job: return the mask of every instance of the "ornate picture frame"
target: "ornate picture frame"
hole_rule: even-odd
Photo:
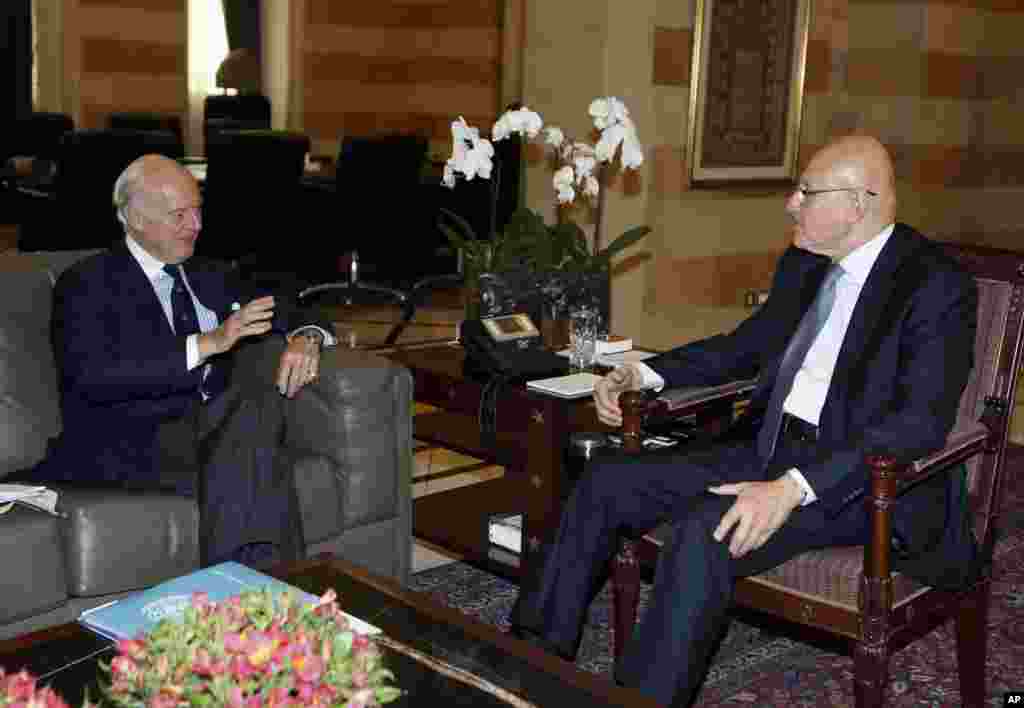
[[[796,173],[811,0],[696,0],[686,156],[692,185],[711,186],[722,183],[791,181]]]

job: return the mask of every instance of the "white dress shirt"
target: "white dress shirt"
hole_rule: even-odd
[[[851,252],[838,263],[843,271],[836,284],[836,298],[828,318],[809,349],[800,368],[796,373],[792,387],[784,402],[783,411],[814,425],[818,424],[842,344],[851,318],[863,287],[878,257],[894,230],[894,224],[890,224],[874,238]],[[664,379],[644,363],[638,361],[644,387],[659,390],[665,385]],[[793,468],[787,472],[804,490],[803,506],[817,500],[814,491],[799,470]]]
[[[165,264],[152,256],[130,236],[126,235],[126,244],[129,251],[139,264],[155,291],[170,325],[174,328],[171,300],[174,278],[163,269]],[[182,279],[195,307],[201,333],[209,332],[220,325],[216,313],[204,306],[199,300],[192,289],[184,269],[181,269]],[[200,358],[198,344],[198,334],[192,334],[186,338],[186,362],[187,370],[191,370],[204,363],[205,359]],[[305,325],[288,334],[288,340],[304,331],[312,329],[320,333],[323,338],[323,346],[333,346],[336,342],[335,338],[317,325]],[[237,302],[232,309],[237,309]]]

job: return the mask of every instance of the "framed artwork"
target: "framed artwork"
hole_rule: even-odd
[[[692,62],[687,149],[691,181],[695,185],[750,181],[790,181],[795,175],[799,138],[806,53],[811,0],[697,0]]]

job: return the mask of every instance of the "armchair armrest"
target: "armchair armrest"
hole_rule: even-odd
[[[668,389],[657,394],[649,391],[623,393],[620,399],[623,415],[623,445],[628,450],[638,450],[642,448],[640,431],[647,421],[662,418],[679,419],[694,416],[708,415],[722,417],[724,412],[731,413],[734,404],[749,397],[757,382],[753,379],[735,381],[716,386],[704,387],[697,386]]]

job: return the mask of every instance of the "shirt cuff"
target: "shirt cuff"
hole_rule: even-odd
[[[786,472],[790,477],[797,482],[803,491],[803,497],[800,505],[805,507],[818,499],[814,491],[800,471],[795,468],[791,468]]]
[[[199,353],[198,342],[199,334],[191,334],[186,339],[186,362],[187,370],[190,371],[203,363],[200,359]]]
[[[322,346],[327,347],[331,347],[337,344],[336,338],[324,329],[316,325],[306,325],[301,327],[300,327],[288,334],[287,339],[290,342],[292,338],[306,331],[314,331],[320,333],[323,338]]]
[[[665,385],[665,380],[650,367],[642,362],[633,362],[638,369],[641,375],[643,389],[652,389],[657,392],[662,390]]]

